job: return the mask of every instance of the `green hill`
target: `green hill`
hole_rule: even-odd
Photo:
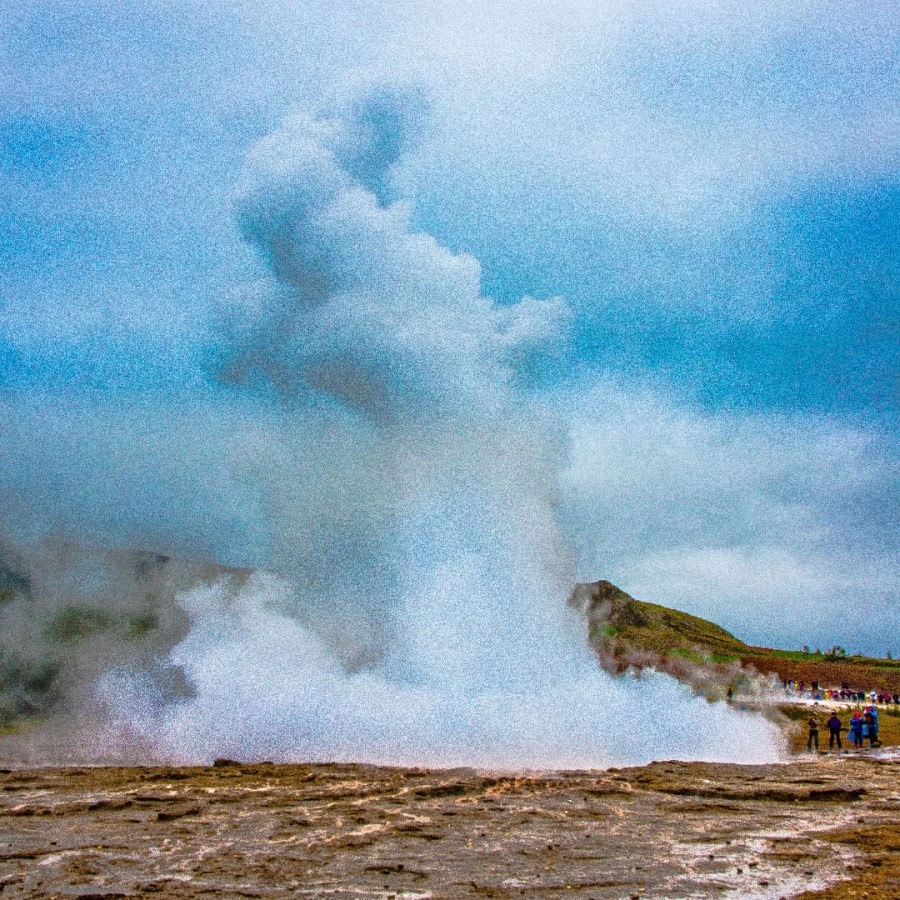
[[[748,645],[721,627],[707,620],[663,606],[637,600],[606,580],[577,586],[572,602],[584,610],[588,617],[590,642],[604,667],[613,672],[651,667],[666,671],[704,691],[711,685],[732,681],[742,670],[810,683],[817,680],[822,686],[840,686],[845,683],[854,689],[900,691],[900,661],[859,656],[835,656],[827,653],[779,650]]]
[[[638,601],[608,581],[600,581],[581,587],[590,590],[589,618],[591,643],[600,649],[614,655],[641,653],[720,662],[733,662],[752,650],[749,646],[724,629],[707,620],[660,605]]]

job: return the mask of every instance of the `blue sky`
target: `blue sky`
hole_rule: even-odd
[[[535,373],[534,387],[558,413],[571,445],[562,514],[578,551],[580,578],[610,577],[640,596],[712,616],[751,641],[854,644],[881,654],[885,622],[897,619],[896,500],[897,361],[900,39],[894,4],[760,3],[744,10],[718,2],[415,3],[229,2],[84,3],[12,0],[0,9],[0,377],[6,402],[20,410],[49,398],[106,409],[122,397],[201,405],[216,347],[212,310],[262,266],[234,224],[233,197],[249,147],[291,113],[311,114],[360,83],[383,80],[415,85],[429,101],[417,146],[392,169],[391,191],[409,203],[413,226],[481,262],[483,291],[501,302],[562,296],[574,312],[572,348]],[[59,478],[58,496],[41,486],[46,532],[88,520],[92,498]],[[9,494],[26,498],[48,471],[37,450],[12,458],[2,460]],[[14,418],[21,447],[46,440],[41,424],[26,415]],[[153,500],[154,516],[179,518],[180,503]],[[60,450],[53,453],[61,473],[75,463]],[[100,537],[134,541],[135,527]]]

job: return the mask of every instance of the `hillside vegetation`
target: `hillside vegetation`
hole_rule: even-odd
[[[697,686],[698,681],[727,680],[751,669],[762,675],[775,674],[780,680],[817,681],[824,687],[848,684],[854,689],[900,691],[900,661],[857,656],[835,658],[823,653],[779,650],[748,645],[721,627],[707,620],[663,606],[636,600],[607,580],[578,586],[573,601],[587,611],[590,642],[604,666],[615,673],[630,668],[656,667]]]
[[[732,662],[753,649],[721,627],[707,620],[656,604],[638,601],[608,581],[600,581],[586,586],[591,592],[591,603],[589,611],[590,635],[592,642],[617,655],[632,654],[637,651],[650,654],[726,662]]]

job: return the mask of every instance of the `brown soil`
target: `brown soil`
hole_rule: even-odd
[[[895,822],[869,827],[861,826],[851,829],[846,829],[824,836],[826,840],[858,848],[863,855],[859,863],[851,871],[851,881],[833,885],[823,890],[802,893],[799,900],[843,900],[848,897],[867,898],[871,900],[896,900],[900,895],[900,829]]]
[[[900,692],[900,668],[889,668],[857,663],[833,663],[812,660],[808,661],[788,659],[772,655],[770,651],[752,648],[753,652],[740,654],[740,660],[743,665],[750,666],[762,674],[774,673],[782,680],[802,681],[808,686],[815,680],[823,687],[839,687],[846,682],[855,690]]]
[[[524,897],[630,898],[839,896],[866,889],[871,897],[899,897],[895,858],[900,832],[900,758],[842,755],[761,767],[673,762],[620,770],[519,775],[453,771],[403,770],[356,765],[223,764],[204,768],[104,768],[13,770],[0,772],[0,893],[6,897],[253,897],[408,898]],[[854,881],[831,890],[827,884],[849,877]]]

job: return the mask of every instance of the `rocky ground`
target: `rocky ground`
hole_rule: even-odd
[[[355,765],[224,764],[203,768],[71,768],[3,771],[0,775],[0,893],[5,897],[252,897],[407,898],[525,897],[624,898],[855,896],[900,898],[900,756],[846,755],[801,759],[782,765],[746,766],[671,762],[620,770],[523,775],[491,775],[469,771],[402,770]]]

